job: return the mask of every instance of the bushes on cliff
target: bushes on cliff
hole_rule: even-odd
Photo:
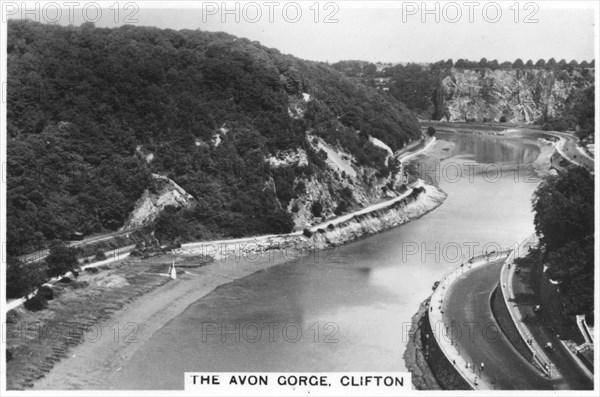
[[[338,216],[341,215],[347,211],[348,207],[348,206],[347,202],[342,200],[342,201],[339,202],[335,210],[334,209],[334,214]]]
[[[323,207],[320,201],[316,201],[312,203],[311,208],[311,213],[316,217],[321,217],[322,215]]]

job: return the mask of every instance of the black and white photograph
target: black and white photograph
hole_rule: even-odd
[[[10,396],[346,396],[453,395],[464,390],[474,395],[597,395],[599,389],[596,315],[598,311],[598,191],[595,141],[599,134],[598,73],[600,4],[595,1],[118,1],[0,1],[0,208],[2,345],[0,349],[0,394]]]

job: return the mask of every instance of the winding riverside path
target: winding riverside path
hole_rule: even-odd
[[[483,265],[464,274],[450,285],[444,303],[444,318],[447,326],[454,331],[450,333],[453,343],[457,344],[461,356],[467,357],[471,363],[475,363],[474,374],[482,377],[486,384],[491,384],[495,388],[507,390],[551,390],[555,388],[553,382],[530,364],[514,347],[509,340],[505,337],[495,319],[491,309],[490,300],[492,292],[498,284],[503,260],[499,260]],[[485,365],[483,371],[479,371],[479,365],[482,361]]]

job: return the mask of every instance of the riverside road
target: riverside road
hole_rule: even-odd
[[[468,358],[476,375],[482,376],[488,384],[493,384],[496,389],[511,390],[551,390],[555,388],[554,382],[546,377],[520,354],[503,334],[493,315],[490,304],[490,299],[492,292],[499,283],[502,260],[473,269],[458,279],[449,287],[444,304],[444,317],[450,330],[448,337],[453,339],[453,343],[457,344],[461,355]],[[480,363],[484,363],[484,369],[480,371]]]

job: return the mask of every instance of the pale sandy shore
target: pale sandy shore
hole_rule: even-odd
[[[153,333],[182,312],[191,304],[220,286],[283,262],[281,258],[254,263],[248,262],[236,263],[234,259],[230,258],[225,261],[217,261],[202,267],[188,270],[184,275],[140,297],[115,314],[111,319],[101,324],[102,336],[95,342],[83,342],[72,349],[68,357],[58,362],[47,375],[34,383],[34,390],[73,390],[83,389],[87,390],[110,389],[112,376],[149,340]],[[134,332],[131,336],[123,329],[130,323],[136,325],[126,329]],[[122,334],[115,338],[116,323]],[[126,343],[125,340],[134,340],[135,342]]]

